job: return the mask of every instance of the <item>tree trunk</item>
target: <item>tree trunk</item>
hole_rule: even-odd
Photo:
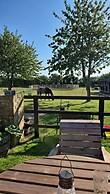
[[[90,81],[89,78],[88,80],[86,76],[84,79],[83,77],[85,86],[86,87],[87,97],[88,98],[87,101],[90,101]]]
[[[8,77],[8,90],[11,90],[13,86],[13,74],[12,72],[10,77]]]
[[[9,79],[8,82],[8,90],[11,90],[12,88],[12,79]]]
[[[88,103],[90,100],[90,85],[88,86],[86,86],[87,96],[88,100],[87,98]]]
[[[90,66],[88,72],[88,76],[86,76],[86,72],[85,65],[82,59],[82,67],[83,79],[86,89],[87,95],[87,99],[88,97],[87,101],[90,101]],[[89,62],[89,64],[90,64],[90,63]]]

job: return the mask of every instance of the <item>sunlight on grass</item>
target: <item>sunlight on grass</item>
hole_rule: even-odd
[[[49,153],[53,147],[55,147],[58,142],[58,135],[57,135],[55,130],[53,129],[40,129],[40,134],[41,134],[39,139],[37,139],[33,137],[32,139],[25,143],[26,142],[20,142],[20,144],[14,148],[10,150],[7,156],[2,158],[0,158],[0,172],[1,172],[10,168],[16,165],[17,164],[36,158],[40,158],[43,157],[48,156]]]

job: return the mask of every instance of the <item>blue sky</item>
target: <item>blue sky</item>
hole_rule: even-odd
[[[55,29],[60,27],[61,25],[60,21],[54,17],[52,13],[53,13],[54,10],[58,15],[61,15],[61,10],[64,10],[64,1],[62,0],[0,0],[0,33],[2,33],[4,28],[4,25],[7,26],[10,31],[14,32],[18,29],[18,34],[22,34],[22,38],[25,42],[27,40],[31,44],[34,40],[34,45],[36,48],[38,54],[38,58],[39,60],[43,60],[43,66],[47,67],[47,59],[51,58],[52,54],[52,50],[50,49],[48,45],[51,41],[50,39],[45,36],[46,34],[53,35],[55,34]],[[47,74],[48,72],[43,70],[42,74]],[[73,2],[73,0],[67,0],[68,4],[69,3]]]
[[[4,28],[4,25],[7,26],[10,31],[14,32],[18,29],[18,34],[22,34],[22,38],[25,42],[27,40],[31,44],[34,40],[34,45],[36,48],[38,54],[38,58],[39,60],[43,60],[43,65],[47,67],[47,59],[51,58],[51,50],[48,46],[49,42],[51,42],[51,40],[45,36],[46,34],[53,35],[54,35],[56,27],[60,27],[60,21],[56,19],[53,15],[53,11],[61,15],[61,10],[64,9],[64,5],[63,0],[0,0],[0,33],[2,33]]]

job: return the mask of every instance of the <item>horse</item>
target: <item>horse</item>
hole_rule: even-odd
[[[48,95],[49,97],[49,93],[52,97],[53,95],[53,94],[52,90],[48,87],[47,86],[45,87],[40,86],[39,88],[38,86],[37,95],[38,95],[42,96],[40,95],[45,94],[47,96]],[[53,97],[52,100],[54,100]]]

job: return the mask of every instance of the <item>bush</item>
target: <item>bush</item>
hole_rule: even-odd
[[[16,136],[21,136],[22,132],[20,128],[14,125],[9,125],[9,126],[5,128],[5,131]]]

